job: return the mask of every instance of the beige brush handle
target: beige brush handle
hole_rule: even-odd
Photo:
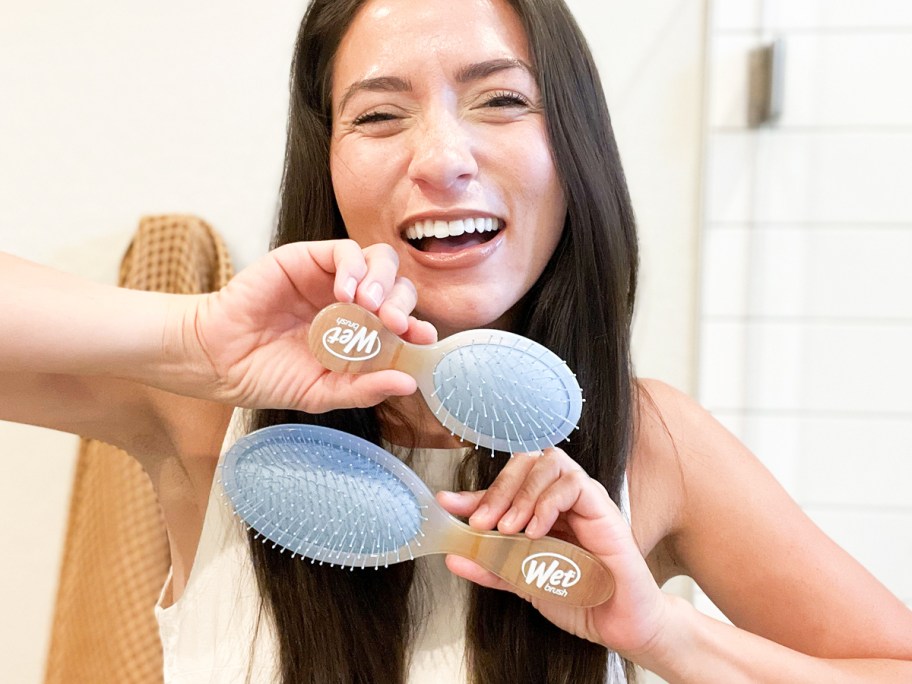
[[[601,560],[580,547],[553,537],[545,537],[533,540],[523,535],[505,535],[497,532],[476,530],[457,522],[458,526],[444,536],[442,552],[455,554],[472,560],[514,586],[520,593],[537,598],[559,601],[568,605],[583,607],[599,605],[611,597],[615,586],[613,576]]]
[[[409,345],[386,328],[379,318],[356,304],[344,303],[335,303],[324,308],[313,318],[308,337],[309,348],[317,360],[329,370],[347,373],[362,373],[388,369],[397,369],[414,374],[416,370],[414,358],[416,345]]]

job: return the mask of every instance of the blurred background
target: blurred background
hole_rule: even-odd
[[[635,359],[639,375],[660,378],[694,395],[757,453],[814,520],[908,604],[912,605],[912,365],[912,88],[912,4],[904,0],[568,0],[591,43],[601,71],[641,230],[642,279],[635,333]],[[191,212],[210,222],[226,241],[237,269],[264,253],[274,221],[284,142],[288,66],[303,0],[179,2],[4,0],[0,39],[0,249],[99,281],[116,283],[119,262],[142,215]],[[0,574],[0,682],[36,684],[42,681],[77,446],[76,437],[0,422],[0,516],[6,527]],[[698,589],[676,581],[669,589],[687,595],[707,613],[715,610]]]

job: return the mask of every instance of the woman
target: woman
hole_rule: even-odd
[[[293,70],[293,98],[277,248],[214,296],[189,298],[121,291],[80,283],[9,258],[2,274],[43,304],[35,311],[4,290],[6,318],[16,333],[0,344],[0,418],[45,425],[111,441],[139,457],[155,483],[168,525],[174,568],[159,613],[171,681],[358,681],[600,682],[624,679],[615,652],[674,681],[908,681],[912,676],[912,613],[810,522],[745,448],[691,401],[659,383],[633,380],[629,360],[629,328],[636,278],[636,242],[629,202],[596,72],[566,7],[552,0],[366,0],[317,0],[302,23]],[[372,572],[346,572],[301,562],[240,536],[210,485],[231,406],[259,407],[248,426],[237,412],[224,446],[242,429],[289,421],[321,422],[409,452],[422,468],[452,463],[466,492],[438,494],[442,505],[480,529],[569,536],[604,559],[618,580],[615,597],[597,608],[574,610],[518,600],[494,577],[462,558],[446,559],[451,572],[473,581],[462,629],[462,594],[430,569],[403,564]],[[413,343],[481,325],[509,328],[545,343],[576,369],[588,403],[573,442],[538,454],[479,456],[465,450],[428,415],[411,379],[394,371],[355,377],[323,372],[304,349],[308,323],[317,309],[333,300],[358,301]],[[676,574],[692,575],[737,627],[715,622],[657,588]],[[67,324],[65,355],[56,334],[63,315]]]

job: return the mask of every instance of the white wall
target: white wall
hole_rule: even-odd
[[[3,2],[0,42],[0,249],[103,282],[115,283],[119,261],[142,214],[190,211],[208,219],[224,236],[236,265],[243,265],[265,250],[273,219],[283,153],[288,64],[303,2],[284,0],[257,4],[235,0],[205,3],[100,1],[85,3],[39,0],[27,3]],[[60,560],[76,444],[75,437],[0,422],[0,458],[5,476],[0,479],[0,519],[4,520],[5,540],[0,572],[0,681],[33,684],[41,681]]]
[[[592,46],[602,77],[639,227],[641,254],[640,280],[634,332],[634,358],[638,375],[660,378],[690,393],[696,386],[696,324],[702,153],[704,69],[704,40],[706,0],[640,0],[636,2],[588,0],[570,0],[570,4]]]
[[[912,375],[909,351],[912,347],[912,208],[908,186],[912,171],[912,91],[906,85],[912,72],[912,4],[901,0],[854,3],[819,0],[717,0],[711,4],[708,146],[699,397],[765,461],[812,518],[902,599],[912,605],[912,403],[908,390]],[[778,124],[755,131],[745,128],[747,51],[775,37],[784,39],[784,110]]]
[[[190,212],[208,219],[225,239],[237,266],[243,266],[264,250],[273,221],[284,140],[287,67],[304,0],[276,0],[258,4],[229,0],[216,3],[138,2],[37,0],[29,3],[4,3],[0,41],[0,249],[103,282],[116,282],[117,266],[140,216],[147,213]],[[572,0],[570,4],[592,42],[602,71],[643,237],[642,285],[635,337],[637,367],[642,374],[662,378],[690,391],[694,386],[697,226],[699,199],[703,19],[705,0]],[[5,550],[0,570],[0,681],[35,684],[41,681],[74,460],[75,438],[47,431],[0,422],[0,454],[6,475],[0,479],[0,517],[5,523]]]

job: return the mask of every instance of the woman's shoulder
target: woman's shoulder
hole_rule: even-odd
[[[757,557],[779,558],[790,552],[779,531],[789,527],[794,539],[801,537],[808,548],[819,546],[821,536],[779,483],[753,453],[694,399],[662,382],[642,379],[637,385],[639,389],[636,431],[633,453],[628,467],[633,528],[659,582],[681,573],[711,583],[718,569],[714,564],[723,556],[744,575],[761,562]]]
[[[685,397],[664,382],[648,379],[638,379],[636,383],[635,426],[633,447],[627,469],[631,520],[631,526],[641,551],[658,583],[662,583],[676,574],[673,558],[669,557],[667,541],[676,524],[682,489],[674,436],[668,423],[672,413],[676,415],[681,411],[677,404],[687,401]]]
[[[733,623],[792,648],[811,654],[883,653],[884,634],[892,640],[909,621],[908,611],[872,575],[821,531],[751,451],[691,398],[657,381],[640,381],[638,430],[629,470],[633,529],[658,583],[678,574],[689,575]],[[846,625],[858,624],[861,615],[864,629],[846,629]]]
[[[661,381],[650,379],[637,379],[637,387],[634,443],[631,461],[631,473],[650,482],[654,486],[662,484],[674,487],[680,486],[686,477],[698,474],[689,467],[695,465],[693,458],[703,463],[729,453],[733,444],[743,448],[737,438],[733,435],[694,399],[683,392]]]
[[[680,535],[691,527],[707,504],[706,496],[718,498],[719,490],[709,486],[709,480],[716,476],[736,480],[738,470],[758,467],[755,460],[741,443],[695,400],[683,392],[659,380],[638,378],[634,444],[628,469],[633,527],[641,548],[659,582],[686,571],[675,548]],[[726,467],[720,467],[720,461],[727,461]],[[696,520],[699,526],[706,520]]]
[[[683,459],[707,430],[712,432],[721,427],[699,403],[681,391],[662,381],[651,379],[637,379],[636,384],[634,442],[629,468],[631,476],[642,483],[648,483],[650,487],[676,488],[681,484]]]

